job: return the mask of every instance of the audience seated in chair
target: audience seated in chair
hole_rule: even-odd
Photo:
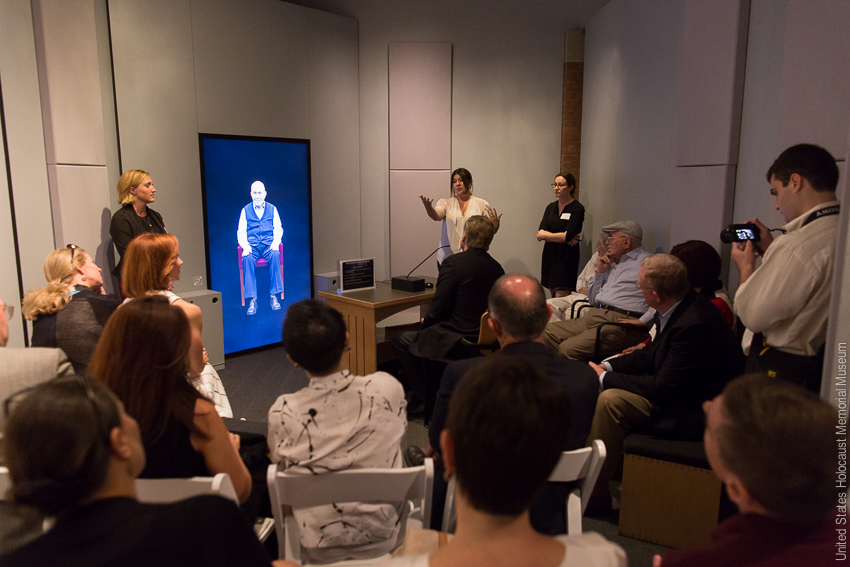
[[[837,520],[846,516],[846,488],[838,489],[836,480],[836,455],[841,455],[846,437],[839,437],[836,445],[835,428],[839,420],[835,408],[797,385],[761,374],[743,376],[728,384],[721,395],[703,405],[706,416],[704,439],[706,454],[713,471],[725,484],[730,499],[738,506],[740,513],[722,522],[712,533],[712,545],[703,549],[669,551],[663,558],[656,556],[654,567],[802,567],[830,565],[846,558],[848,553],[838,545],[844,525]]]
[[[10,414],[4,434],[3,452],[12,480],[11,495],[16,505],[34,508],[44,516],[56,518],[55,525],[45,534],[0,559],[0,563],[22,567],[51,565],[145,567],[156,565],[219,566],[269,566],[271,562],[248,524],[244,521],[233,503],[219,496],[201,496],[170,504],[143,504],[136,501],[135,478],[145,466],[145,455],[137,422],[125,412],[122,404],[103,386],[82,377],[71,376],[46,383],[9,398]]]
[[[580,362],[554,357],[542,343],[542,335],[552,310],[546,303],[544,289],[534,277],[509,273],[496,281],[489,295],[490,325],[502,348],[493,358],[500,360],[521,356],[534,363],[565,392],[571,405],[570,434],[567,442],[561,449],[566,451],[582,448],[588,436],[599,389],[598,379],[592,369]],[[459,383],[468,370],[483,360],[479,358],[452,362],[448,365],[441,381],[429,430],[430,445],[427,454],[436,458],[435,491],[435,517],[439,517],[445,486],[442,476],[442,463],[439,459],[440,435],[446,424],[450,402]],[[547,485],[547,489],[534,502],[531,508],[531,522],[537,531],[552,535],[565,533],[566,528],[563,503],[570,487],[562,485]]]
[[[626,558],[622,549],[594,533],[553,538],[537,533],[530,524],[528,508],[554,468],[570,438],[570,399],[566,391],[548,378],[530,362],[519,356],[490,357],[470,370],[454,392],[445,429],[440,436],[441,453],[447,475],[455,475],[457,480],[457,523],[454,539],[432,554],[397,558],[386,564],[396,566],[425,567],[429,565],[474,567],[481,566],[493,567],[523,565],[582,566],[626,566]]]
[[[700,409],[702,402],[717,395],[726,383],[743,369],[743,355],[732,330],[718,309],[705,298],[691,289],[684,264],[676,257],[657,253],[642,260],[637,283],[648,305],[656,311],[656,335],[647,347],[597,365],[588,363],[597,373],[602,391],[597,402],[589,440],[602,439],[609,453],[596,486],[592,507],[596,512],[611,508],[608,484],[614,473],[621,465],[623,457],[623,438],[634,428],[651,428],[658,435],[685,439],[698,437],[704,426]]]
[[[183,262],[179,255],[179,242],[175,236],[168,234],[143,234],[133,239],[130,243],[123,259],[122,283],[124,292],[128,299],[159,295],[167,298],[169,302],[183,310],[190,322],[193,339],[201,348],[191,351],[190,365],[189,369],[192,383],[201,393],[215,405],[216,410],[221,417],[233,418],[233,413],[222,382],[215,369],[210,364],[202,343],[202,312],[198,306],[184,300],[171,291],[174,282],[180,279]]]
[[[402,369],[402,378],[407,388],[411,390],[422,400],[427,402],[427,392],[435,390],[430,387],[426,366],[427,360],[456,359],[470,356],[469,351],[458,344],[462,337],[474,342],[478,336],[481,316],[487,309],[487,297],[495,281],[504,274],[503,267],[487,253],[495,232],[494,224],[484,216],[476,215],[467,219],[461,239],[462,252],[447,257],[441,265],[433,299],[418,331],[410,331],[393,335],[391,342]]]
[[[588,301],[588,296],[589,288],[592,283],[599,257],[604,256],[607,251],[607,245],[608,237],[607,233],[602,232],[599,237],[595,246],[595,251],[579,275],[576,282],[576,290],[564,297],[551,298],[546,302],[551,306],[553,311],[549,322],[554,322],[567,320],[571,319],[574,312],[574,304]]]
[[[73,244],[50,253],[44,263],[44,273],[48,283],[46,287],[28,291],[23,300],[22,310],[25,318],[34,322],[31,346],[61,348],[68,356],[77,374],[84,374],[100,336],[104,325],[120,303],[113,297],[105,294],[101,270],[83,249]]]
[[[165,478],[211,476],[221,472],[229,473],[241,503],[247,502],[252,488],[251,476],[239,455],[239,437],[229,433],[211,402],[204,398],[187,380],[187,369],[193,359],[189,351],[200,349],[183,309],[170,304],[164,296],[151,296],[129,301],[116,311],[107,324],[89,367],[90,375],[110,388],[121,401],[129,414],[138,421],[147,456],[147,465],[141,473],[142,478]],[[131,263],[132,243],[125,258],[125,271]]]
[[[623,318],[636,318],[642,316],[649,308],[636,284],[641,261],[650,254],[641,246],[643,231],[635,221],[621,221],[602,228],[608,236],[608,250],[597,262],[596,271],[587,293],[592,307],[579,319],[549,323],[544,334],[544,342],[554,354],[571,359],[586,360],[595,355],[604,357],[621,352],[625,348],[635,345],[646,338],[646,330],[637,326],[617,326],[607,325],[602,328],[599,345],[597,345],[597,328],[607,322],[617,322]]]
[[[291,362],[305,370],[310,380],[309,385],[300,391],[279,397],[268,412],[268,438],[271,460],[287,471],[314,474],[360,468],[402,468],[400,444],[406,425],[406,405],[402,385],[388,373],[379,372],[366,376],[356,376],[341,368],[349,340],[341,314],[321,301],[303,300],[290,305],[283,326],[283,345]],[[390,552],[398,535],[399,508],[391,504],[353,502],[293,510],[295,517],[301,527],[301,545],[310,561],[337,561],[349,558],[374,557]]]

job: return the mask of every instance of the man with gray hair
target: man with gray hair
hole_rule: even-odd
[[[242,258],[244,277],[244,296],[249,302],[247,315],[254,315],[257,311],[257,289],[255,271],[256,262],[261,258],[265,260],[269,267],[270,281],[269,288],[271,310],[280,310],[281,306],[277,298],[284,290],[280,267],[280,246],[284,231],[277,208],[265,200],[267,193],[264,184],[260,181],[254,181],[251,186],[250,191],[252,202],[243,207],[239,219],[237,229],[237,240],[242,250]]]
[[[650,254],[642,248],[643,229],[635,221],[625,220],[603,227],[602,231],[607,235],[608,251],[599,256],[592,282],[588,290],[588,297],[591,305],[588,314],[580,319],[550,323],[544,334],[544,342],[554,354],[577,360],[586,360],[596,352],[603,356],[613,355],[644,340],[647,336],[645,329],[639,326],[625,327],[606,325],[602,327],[599,346],[596,342],[597,328],[608,322],[617,322],[623,318],[633,319],[640,318],[649,309],[640,291],[635,286],[641,261]]]
[[[657,254],[645,258],[641,263],[637,284],[648,306],[655,309],[656,335],[647,347],[598,365],[589,363],[598,375],[601,392],[597,403],[589,440],[601,439],[609,451],[594,492],[595,507],[610,507],[611,503],[608,493],[608,482],[622,462],[623,439],[634,428],[650,428],[657,435],[681,439],[698,439],[703,429],[702,403],[718,395],[726,383],[743,370],[743,355],[732,330],[719,310],[707,299],[691,289],[684,264],[676,256]]]

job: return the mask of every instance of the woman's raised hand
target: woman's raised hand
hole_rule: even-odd
[[[497,213],[496,209],[489,206],[484,209],[484,216],[493,223],[496,233],[500,227],[500,220],[502,215]]]

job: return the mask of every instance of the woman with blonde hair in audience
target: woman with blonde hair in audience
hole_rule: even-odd
[[[253,532],[232,503],[218,496],[204,495],[168,504],[147,504],[136,501],[135,479],[145,466],[146,459],[137,422],[125,410],[121,403],[102,385],[78,375],[54,380],[13,395],[5,402],[10,411],[4,431],[3,454],[11,479],[10,495],[15,505],[34,509],[46,517],[55,517],[55,523],[49,531],[0,559],[0,564],[20,566],[69,565],[93,567],[117,566],[126,567],[162,565],[267,567],[272,564]]]
[[[159,295],[163,296],[172,304],[183,310],[190,322],[194,340],[201,346],[202,314],[199,307],[183,300],[170,290],[174,282],[179,280],[183,262],[179,255],[179,242],[173,234],[143,234],[132,240],[127,248],[122,276],[123,290],[128,299]],[[192,353],[191,378],[193,383],[198,390],[213,402],[220,416],[232,418],[233,413],[222,382],[216,371],[208,362],[205,350],[201,347],[199,351]]]
[[[250,494],[252,484],[250,475],[239,455],[239,437],[229,433],[213,405],[185,379],[201,347],[183,310],[169,303],[165,297],[155,295],[130,300],[118,309],[107,324],[89,367],[90,375],[110,388],[124,405],[129,415],[138,421],[147,456],[147,465],[140,476],[148,478],[171,478],[214,475],[222,471],[229,474],[241,502],[245,502]]]
[[[118,202],[122,206],[112,217],[110,228],[110,235],[118,251],[120,259],[113,272],[114,276],[121,278],[125,252],[131,241],[140,234],[149,233],[163,234],[167,233],[162,216],[148,206],[154,202],[156,189],[149,174],[145,170],[134,169],[123,172],[117,184]]]
[[[33,321],[32,347],[61,348],[69,358],[77,374],[84,374],[101,334],[104,325],[119,304],[115,298],[105,294],[101,270],[81,247],[71,244],[64,248],[55,250],[49,254],[44,263],[44,274],[48,283],[46,287],[28,291],[23,300],[22,308],[25,319]]]
[[[451,400],[448,419],[440,438],[441,452],[447,475],[456,475],[457,526],[453,539],[430,555],[405,556],[391,560],[387,565],[413,567],[494,567],[518,565],[548,567],[617,567],[626,565],[626,556],[621,548],[594,533],[552,538],[535,532],[529,520],[529,505],[540,492],[568,442],[570,423],[570,404],[568,394],[523,357],[493,357],[472,368],[459,384]]]

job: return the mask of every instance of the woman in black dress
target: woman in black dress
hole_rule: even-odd
[[[541,284],[550,290],[553,297],[563,297],[575,290],[580,258],[580,249],[578,245],[583,224],[585,211],[583,206],[574,198],[576,184],[574,176],[570,173],[559,173],[553,182],[554,192],[557,200],[549,204],[545,211],[537,233],[537,241],[545,241],[542,257]]]
[[[112,217],[110,228],[110,234],[121,258],[112,273],[120,281],[123,258],[126,249],[132,239],[141,234],[148,233],[167,234],[162,215],[147,206],[155,201],[154,195],[156,191],[150,176],[145,170],[133,169],[124,172],[119,179],[117,186],[118,200],[122,207]]]

